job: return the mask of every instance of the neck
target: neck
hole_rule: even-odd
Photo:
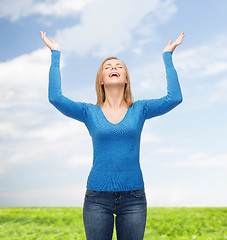
[[[107,108],[118,109],[123,107],[127,107],[127,104],[125,100],[124,99],[124,88],[111,88],[111,90],[107,88],[106,87],[105,92],[106,98],[103,104],[104,107]]]

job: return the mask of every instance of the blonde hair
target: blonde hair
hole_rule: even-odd
[[[115,57],[107,57],[102,63],[97,72],[96,79],[96,87],[97,101],[96,105],[102,105],[105,100],[105,94],[104,85],[101,84],[102,78],[103,66],[105,62],[112,59],[115,59],[120,60]],[[133,105],[133,97],[131,92],[130,79],[128,70],[124,62],[122,61],[121,61],[124,66],[124,67],[126,71],[127,83],[125,83],[124,98],[129,108],[130,107]]]

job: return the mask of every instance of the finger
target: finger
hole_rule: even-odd
[[[46,34],[42,32],[42,38],[44,41],[48,38],[44,35]]]
[[[180,38],[183,36],[183,32],[177,37]]]
[[[181,41],[183,39],[184,35],[183,31],[181,35]]]

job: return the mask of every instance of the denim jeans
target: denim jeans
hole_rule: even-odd
[[[126,191],[115,192],[107,191],[97,191],[86,189],[84,200],[83,209],[83,221],[87,240],[112,240],[114,223],[114,213],[115,215],[115,222],[117,238],[119,240],[143,240],[145,230],[147,214],[147,202],[146,198],[145,189]]]

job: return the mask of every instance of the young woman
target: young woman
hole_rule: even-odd
[[[52,39],[48,39],[45,32],[40,31],[43,40],[47,46],[51,51],[51,64],[49,74],[49,100],[60,112],[69,117],[77,120],[83,122],[86,126],[92,139],[93,149],[93,163],[92,168],[88,177],[83,207],[83,221],[87,240],[108,240],[112,239],[114,223],[114,215],[116,215],[115,219],[117,238],[121,240],[142,240],[144,236],[147,214],[147,203],[142,172],[141,171],[139,158],[140,152],[140,139],[141,133],[145,120],[167,113],[182,102],[182,95],[177,74],[172,61],[172,54],[174,50],[182,41],[184,35],[183,31],[175,42],[169,41],[162,54],[165,66],[167,82],[167,95],[158,99],[144,99],[133,102],[132,97],[129,74],[126,65],[115,57],[111,57],[104,60],[98,70],[96,78],[96,85],[97,103],[95,104],[77,101],[73,101],[62,95],[61,86],[60,61],[60,46]]]

